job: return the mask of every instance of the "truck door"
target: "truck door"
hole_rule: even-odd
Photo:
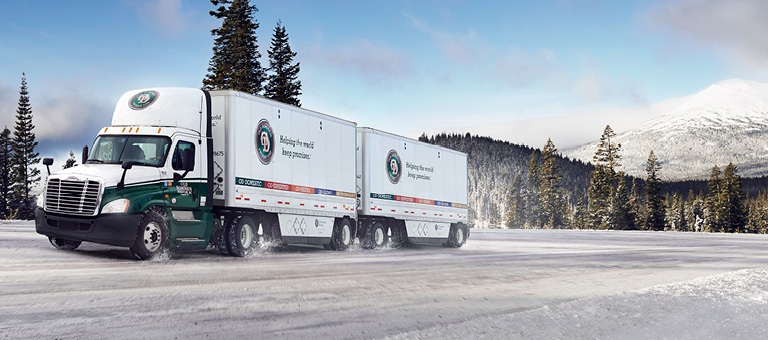
[[[205,238],[205,223],[202,223],[202,213],[199,208],[205,204],[205,198],[201,204],[201,197],[205,197],[205,192],[207,188],[207,180],[202,175],[204,170],[201,165],[202,155],[196,143],[191,140],[179,139],[171,155],[171,167],[175,177],[185,176],[179,180],[171,180],[166,183],[168,198],[172,212],[172,223],[174,227],[171,235],[178,239],[200,239]],[[186,149],[193,149],[195,157],[195,167],[185,175],[183,168],[184,154]]]

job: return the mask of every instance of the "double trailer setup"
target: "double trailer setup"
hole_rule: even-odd
[[[135,258],[142,260],[151,258],[166,249],[175,250],[216,248],[224,255],[247,256],[261,241],[282,244],[322,246],[334,250],[347,249],[357,238],[362,247],[371,248],[412,243],[461,247],[469,235],[467,224],[467,171],[466,154],[369,128],[357,127],[356,123],[256,96],[230,90],[212,91],[184,88],[159,88],[130,91],[122,96],[116,106],[111,125],[100,130],[91,148],[84,148],[82,164],[49,175],[43,192],[38,198],[36,213],[36,231],[47,236],[55,248],[70,250],[77,248],[83,241],[127,247]],[[52,159],[46,158],[43,163],[50,167]]]

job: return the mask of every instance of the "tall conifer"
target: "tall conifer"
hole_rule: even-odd
[[[297,52],[293,52],[288,42],[288,35],[285,28],[279,20],[274,30],[271,42],[271,47],[268,52],[269,60],[269,70],[268,80],[265,86],[265,97],[269,98],[292,105],[301,106],[298,96],[301,95],[301,83],[298,79],[298,74],[300,70],[300,64],[292,62]]]
[[[653,151],[650,151],[649,157],[646,164],[646,171],[647,175],[646,182],[646,208],[645,227],[649,230],[660,231],[665,229],[666,225],[665,221],[666,211],[664,200],[664,196],[662,193],[662,183],[659,174],[661,167]]]
[[[252,15],[259,10],[254,6],[250,5],[248,0],[210,0],[217,9],[209,12],[210,15],[223,20],[221,27],[212,30],[211,32],[214,37],[213,55],[209,63],[208,73],[203,80],[203,89],[230,89],[253,94],[261,94],[266,74],[259,60],[261,56],[258,50],[256,31],[259,25]]]
[[[734,233],[743,232],[747,221],[747,217],[748,213],[745,204],[746,198],[742,188],[741,177],[737,174],[738,168],[733,163],[729,163],[725,168],[723,172],[722,185],[721,189],[726,207],[724,211],[723,221],[724,231]]]
[[[594,169],[588,190],[589,208],[589,226],[593,229],[601,229],[614,228],[610,225],[611,221],[611,206],[618,179],[617,171],[621,165],[619,161],[621,157],[620,152],[621,145],[613,142],[615,135],[611,127],[607,125],[598,143],[596,152],[593,157]]]
[[[541,179],[540,192],[540,201],[542,213],[542,220],[546,228],[563,228],[565,207],[560,189],[560,182],[561,178],[557,164],[557,150],[551,139],[548,139],[542,153]]]
[[[535,151],[532,151],[529,160],[528,183],[528,189],[526,193],[527,209],[527,222],[526,224],[528,228],[541,228],[542,225],[541,220],[541,205],[539,200],[541,180],[541,170],[538,157]]]
[[[13,203],[18,211],[18,217],[22,219],[30,219],[35,218],[30,195],[31,188],[40,181],[40,170],[32,166],[40,162],[39,154],[34,151],[38,143],[35,140],[35,135],[33,131],[35,127],[32,122],[32,112],[25,74],[23,72],[15,126],[12,141],[12,167]]]

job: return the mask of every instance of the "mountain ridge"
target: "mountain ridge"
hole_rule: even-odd
[[[704,179],[708,177],[713,166],[723,167],[731,162],[738,166],[740,175],[748,177],[768,176],[768,96],[768,84],[739,79],[728,79],[714,84],[684,99],[676,108],[635,128],[616,135],[612,141],[621,144],[622,168],[628,175],[645,178],[645,163],[652,149],[662,165],[661,175],[663,179],[676,181]],[[596,150],[597,141],[561,151],[563,155],[590,162]]]

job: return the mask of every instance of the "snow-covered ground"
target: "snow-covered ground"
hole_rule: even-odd
[[[221,257],[216,251],[176,254],[168,258],[144,262],[132,261],[126,249],[85,243],[75,252],[56,251],[30,222],[0,222],[0,339],[47,338],[139,339],[144,338],[390,338],[607,339],[768,339],[764,318],[768,311],[768,238],[764,235],[737,235],[681,233],[515,230],[474,230],[465,248],[414,247],[376,251],[353,249],[343,252],[291,247],[261,249],[248,259]]]

